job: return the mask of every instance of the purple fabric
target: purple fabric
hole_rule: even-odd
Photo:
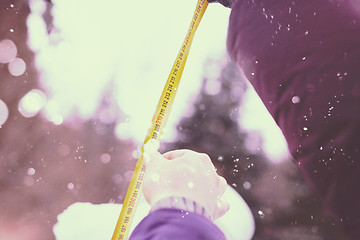
[[[311,186],[315,188],[327,207],[344,223],[344,230],[350,234],[353,239],[360,239],[360,87],[360,1],[348,0],[238,0],[233,7],[230,19],[228,35],[228,52],[243,70],[272,116],[282,130],[297,165]]]
[[[143,219],[139,225],[135,228],[129,240],[205,240],[225,240],[224,234],[220,231],[216,225],[206,218],[198,214],[192,213],[187,213],[183,211],[175,209],[160,209],[151,213]]]

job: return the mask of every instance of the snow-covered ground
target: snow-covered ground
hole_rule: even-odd
[[[96,205],[89,203],[75,203],[67,208],[65,211],[58,216],[58,221],[53,230],[57,240],[72,240],[85,239],[90,240],[111,239],[122,205],[109,203]],[[225,215],[214,222],[224,233],[228,240],[250,240],[255,230],[254,220],[251,211],[245,202],[238,193],[229,186],[223,197],[230,203],[230,211]],[[150,205],[147,204],[143,197],[141,197],[130,230],[130,234],[140,221],[146,216],[150,209]]]

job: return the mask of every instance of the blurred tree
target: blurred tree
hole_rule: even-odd
[[[9,39],[14,42],[17,48],[17,57],[21,57],[26,63],[26,72],[20,76],[14,76],[10,74],[7,63],[0,63],[0,98],[6,105],[9,111],[8,120],[0,127],[0,239],[13,239],[46,240],[54,239],[52,227],[56,221],[56,216],[72,203],[80,201],[96,203],[117,202],[122,203],[135,163],[131,153],[137,148],[131,141],[119,141],[114,135],[114,124],[104,123],[99,118],[83,123],[76,124],[65,122],[60,125],[55,125],[44,118],[41,113],[33,117],[27,118],[19,113],[18,104],[21,98],[32,89],[42,89],[38,79],[38,73],[34,66],[34,55],[27,45],[27,27],[26,22],[29,12],[28,1],[23,0],[13,1],[0,1],[0,40]]]
[[[187,118],[182,119],[178,126],[178,141],[169,146],[176,148],[187,148],[206,153],[213,159],[219,174],[223,176],[235,187],[241,185],[245,182],[251,182],[259,173],[259,169],[263,169],[268,164],[260,153],[252,154],[246,149],[245,144],[247,133],[240,130],[238,122],[239,116],[239,108],[244,94],[246,90],[246,85],[244,80],[238,80],[243,78],[233,62],[229,62],[225,67],[221,74],[220,79],[215,80],[211,83],[209,79],[204,79],[202,87],[195,104],[195,110],[192,116]],[[207,89],[207,85],[216,84],[214,81],[219,81],[219,90],[214,94],[208,93]],[[240,187],[240,191],[245,188]]]

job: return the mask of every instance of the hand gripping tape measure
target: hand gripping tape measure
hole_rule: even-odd
[[[152,126],[148,132],[142,147],[141,154],[137,161],[137,163],[124,200],[121,212],[112,237],[112,240],[123,240],[128,239],[129,231],[141,192],[142,181],[145,173],[145,169],[143,161],[143,155],[144,145],[151,139],[159,140],[159,139],[166,124],[178,87],[186,62],[192,42],[195,33],[208,5],[208,0],[198,0],[193,17],[186,36],[177,56],[162,93],[152,120]]]

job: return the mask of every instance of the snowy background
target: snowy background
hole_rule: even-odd
[[[139,148],[150,125],[151,118],[163,87],[192,17],[196,1],[192,0],[173,1],[169,0],[140,1],[110,0],[98,1],[72,0],[5,0],[0,2],[0,230],[0,240],[32,239],[43,240],[55,239],[52,230],[59,213],[75,202],[88,202],[97,204],[122,202],[134,168]],[[322,210],[316,196],[307,188],[287,152],[286,145],[281,133],[242,74],[226,53],[226,41],[227,23],[230,11],[218,4],[211,4],[208,9],[196,34],[175,103],[162,141],[161,152],[184,147],[209,154],[220,173],[247,201],[255,217],[257,229],[254,239],[341,239],[339,225]]]

